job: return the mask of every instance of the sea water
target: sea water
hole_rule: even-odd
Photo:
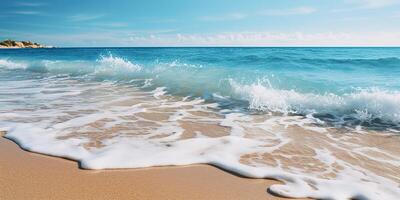
[[[6,137],[15,141],[26,150],[78,160],[82,168],[95,169],[126,168],[207,163],[252,178],[271,178],[280,180],[285,184],[270,186],[269,191],[282,196],[342,199],[354,198],[363,199],[397,199],[400,195],[400,72],[400,48],[57,48],[53,49],[0,49],[0,128],[7,132]]]

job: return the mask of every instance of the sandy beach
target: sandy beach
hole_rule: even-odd
[[[159,167],[144,169],[106,170],[80,170],[76,162],[60,158],[47,156],[21,150],[14,142],[0,136],[0,199],[283,199],[267,193],[266,189],[269,185],[278,183],[274,180],[254,179],[242,178],[208,165],[197,165],[178,167]]]

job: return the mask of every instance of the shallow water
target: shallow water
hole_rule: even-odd
[[[6,137],[15,140],[25,149],[46,154],[65,157],[80,161],[82,167],[91,169],[122,168],[209,163],[248,177],[280,179],[287,184],[283,186],[275,185],[268,189],[283,196],[344,199],[348,198],[383,199],[396,199],[400,194],[400,151],[399,145],[400,119],[400,48],[129,48],[91,49],[26,49],[0,50],[0,127],[8,132]]]

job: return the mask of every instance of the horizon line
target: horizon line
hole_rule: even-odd
[[[339,46],[306,46],[308,45],[300,46],[252,46],[248,45],[250,46],[52,46],[40,48],[39,49],[66,48],[400,48],[400,45],[390,46],[385,45],[379,46],[380,45],[374,46],[375,45],[367,46],[350,46],[352,45],[346,46],[347,45]],[[1,49],[31,49],[29,48],[0,48]]]

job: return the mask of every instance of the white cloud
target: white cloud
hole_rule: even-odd
[[[391,17],[392,18],[400,18],[400,12],[396,12],[392,14]]]
[[[85,21],[89,21],[101,18],[105,15],[99,14],[92,15],[88,14],[77,14],[75,15],[70,16],[67,18],[71,21],[78,22]]]
[[[292,32],[288,33],[282,32],[247,32],[231,33],[209,34],[178,34],[150,32],[145,33],[137,32],[110,32],[105,31],[101,32],[90,32],[77,34],[59,35],[38,35],[26,38],[39,41],[45,41],[46,44],[60,46],[121,46],[125,47],[134,46],[400,46],[400,32],[388,32],[362,33],[334,32],[314,33]]]
[[[199,18],[199,20],[204,21],[223,21],[236,20],[240,20],[246,18],[247,16],[246,14],[238,13],[233,13],[225,15],[211,16],[206,16]]]
[[[346,3],[351,4],[357,5],[360,8],[372,9],[373,8],[379,8],[389,6],[391,5],[400,3],[400,0],[345,0]]]
[[[275,16],[280,16],[299,15],[303,15],[310,14],[316,12],[316,9],[312,7],[295,7],[297,8],[279,9],[275,9],[265,10],[261,12],[259,12],[260,15]]]
[[[190,46],[400,46],[400,32],[390,33],[386,32],[376,33],[366,33],[362,34],[356,33],[312,33],[314,34],[300,32],[290,33],[255,32],[244,32],[240,33],[205,34],[185,34],[163,35],[159,35],[132,37],[130,39],[130,44],[138,46]]]
[[[17,2],[16,5],[18,6],[33,7],[38,7],[46,5],[45,3],[31,2]]]
[[[24,10],[26,11],[16,11],[12,12],[15,14],[26,15],[40,15],[41,13],[37,11],[30,11]]]
[[[96,23],[90,24],[97,27],[105,27],[116,28],[120,28],[129,26],[129,24],[128,23],[120,22],[106,22],[102,23]]]
[[[261,11],[259,12],[251,13],[245,14],[247,13],[234,13],[222,15],[210,16],[204,16],[199,18],[199,20],[204,21],[223,21],[240,20],[249,17],[258,15],[269,16],[280,16],[301,15],[305,15],[310,14],[316,12],[316,9],[312,7],[307,7],[303,6],[303,7],[290,8],[284,9],[273,9]]]

